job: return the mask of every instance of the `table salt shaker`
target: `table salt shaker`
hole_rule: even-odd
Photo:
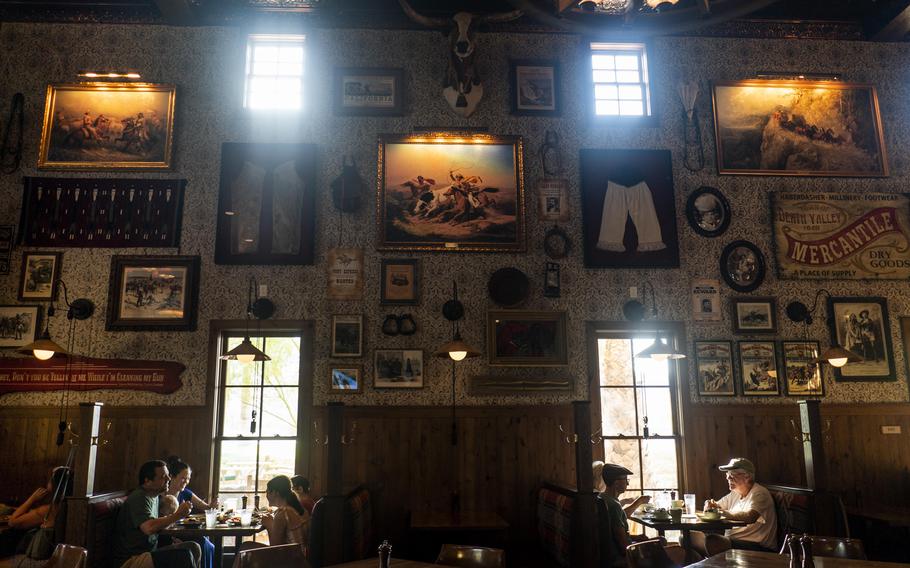
[[[389,568],[390,564],[391,553],[392,547],[387,540],[384,540],[382,544],[378,547],[379,563],[379,568]]]
[[[812,550],[812,538],[808,535],[804,535],[800,540],[802,551],[802,568],[814,568],[814,564]]]
[[[789,549],[790,559],[789,564],[789,568],[801,568],[801,551],[799,537],[794,534],[789,534],[785,537],[784,548]]]

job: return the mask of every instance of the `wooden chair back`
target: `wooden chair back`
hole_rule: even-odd
[[[661,539],[653,539],[632,544],[627,547],[626,552],[627,560],[630,568],[676,568],[679,566],[671,560],[664,549],[665,540]]]
[[[58,544],[55,549],[45,568],[85,568],[87,561],[87,551],[84,547],[62,544]]]
[[[245,568],[310,568],[300,544],[292,544],[269,546],[242,551],[239,556],[238,566]]]
[[[465,568],[505,568],[505,552],[500,549],[465,545],[443,544],[435,563],[439,565],[454,566]]]
[[[858,560],[866,560],[867,558],[862,541],[858,539],[854,539],[841,537],[817,536],[808,536],[811,540],[811,549],[814,556],[831,557]],[[782,549],[781,554],[789,554],[787,542],[793,538],[799,539],[802,535],[796,534],[788,534],[784,541],[784,546],[787,550]]]

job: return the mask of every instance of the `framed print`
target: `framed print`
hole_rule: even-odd
[[[140,83],[101,82],[50,84],[47,89],[44,119],[39,151],[38,168],[43,169],[101,170],[117,169],[138,170],[166,169],[171,167],[175,94],[175,85]]]
[[[332,331],[331,336],[332,344],[331,357],[358,357],[362,356],[363,339],[363,317],[360,315],[334,315],[332,318]]]
[[[732,342],[721,340],[695,341],[697,384],[698,382],[698,395],[703,396],[736,396],[734,383]]]
[[[106,331],[192,331],[196,330],[200,260],[198,256],[124,256],[116,255],[112,257],[106,324]]]
[[[225,143],[222,148],[215,258],[216,264],[275,265],[313,265],[315,222],[316,146],[311,144]]]
[[[863,358],[861,362],[849,363],[839,368],[833,368],[836,379],[847,381],[885,381],[896,380],[894,361],[892,352],[890,326],[886,299],[879,297],[828,297],[828,312],[831,325],[831,341]]]
[[[364,279],[363,250],[359,248],[329,248],[326,257],[327,275],[326,298],[330,300],[362,300]]]
[[[720,269],[722,277],[730,288],[743,293],[751,292],[760,286],[764,279],[766,271],[764,256],[758,247],[752,243],[744,240],[738,240],[727,245],[722,252],[720,259]]]
[[[0,310],[0,348],[19,348],[27,345],[35,340],[37,336],[38,324],[41,307],[36,305],[1,305]]]
[[[841,82],[784,81],[777,80],[749,80],[715,83],[713,90],[719,174],[820,176],[883,177],[889,176],[876,90],[872,85]]]
[[[731,218],[731,212],[729,203],[722,193],[713,187],[701,186],[690,194],[686,206],[686,215],[691,228],[699,235],[711,238],[722,235],[728,228]]]
[[[568,190],[569,184],[568,180],[561,178],[542,178],[537,182],[538,210],[538,219],[542,221],[551,221],[555,223],[564,222],[568,221],[570,217],[570,203],[568,195]]]
[[[419,303],[420,293],[420,280],[419,259],[413,258],[384,259],[384,257],[381,261],[380,305],[415,305]]]
[[[335,115],[374,116],[399,116],[404,114],[404,69],[376,68],[336,68],[334,78],[334,94],[333,107]]]
[[[34,300],[43,300],[50,301],[55,298],[57,289],[61,265],[62,254],[58,252],[36,252],[28,251],[23,253],[22,268],[22,273],[20,278],[18,298],[23,301]]]
[[[363,375],[361,366],[350,366],[348,367],[332,367],[330,377],[330,392],[334,394],[351,394],[363,392]]]
[[[512,115],[556,116],[560,114],[562,103],[559,88],[559,66],[555,60],[510,60],[510,89],[511,109]]]
[[[692,281],[691,295],[694,321],[702,323],[718,323],[722,321],[721,305],[720,298],[720,284],[719,280],[713,279],[697,278]]]
[[[742,334],[759,333],[777,333],[777,321],[776,316],[777,308],[776,299],[772,297],[744,297],[731,299],[733,326],[734,333]]]
[[[552,311],[497,310],[488,312],[487,340],[488,339],[489,366],[514,367],[545,367],[564,366],[568,364],[567,329],[566,312]]]
[[[521,138],[517,136],[501,136],[445,132],[410,136],[382,135],[379,140],[377,214],[380,250],[473,251],[498,251],[521,252],[525,250],[525,206]]]
[[[587,149],[580,152],[582,217],[585,266],[589,268],[679,268],[679,259],[675,205],[670,152],[666,150],[621,150]]]
[[[820,365],[817,361],[820,351],[819,341],[781,341],[782,354],[785,377],[784,385],[788,396],[808,396],[817,397],[824,396],[823,378]]]
[[[374,388],[423,388],[423,350],[377,349],[374,353]]]
[[[742,383],[742,395],[747,396],[776,396],[780,394],[777,359],[774,341],[738,341],[740,376]]]
[[[0,225],[0,275],[9,275],[10,267],[11,252],[13,247],[15,228],[13,225]]]

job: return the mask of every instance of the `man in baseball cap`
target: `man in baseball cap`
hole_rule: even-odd
[[[716,501],[712,499],[705,502],[705,509],[717,508],[725,519],[743,521],[748,525],[727,530],[726,535],[732,540],[733,548],[775,552],[777,548],[776,534],[777,530],[777,519],[773,500],[767,489],[755,482],[756,467],[749,459],[738,457],[730,460],[727,464],[719,466],[719,470],[725,472],[730,490],[729,494]]]

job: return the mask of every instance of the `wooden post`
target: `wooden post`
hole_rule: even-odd
[[[79,404],[79,426],[77,431],[76,448],[73,464],[74,471],[73,484],[73,495],[66,500],[66,518],[64,542],[72,545],[85,546],[87,541],[88,501],[94,492],[94,481],[101,408],[104,404],[99,401]]]
[[[816,491],[828,491],[827,464],[824,453],[823,437],[820,413],[820,400],[802,400],[798,402],[800,413],[801,433],[803,453],[806,475],[807,487]]]
[[[576,549],[572,551],[573,565],[576,561],[581,568],[595,568],[597,564],[594,544],[596,537],[596,522],[593,486],[591,427],[590,402],[586,401],[573,401],[576,466],[577,508],[579,533],[578,538],[572,538]]]
[[[344,404],[339,402],[329,402],[327,406],[327,434],[328,438],[327,459],[327,472],[326,493],[323,498],[325,506],[325,522],[323,546],[324,550],[323,567],[344,562],[343,524],[344,504],[342,437],[344,424]]]

